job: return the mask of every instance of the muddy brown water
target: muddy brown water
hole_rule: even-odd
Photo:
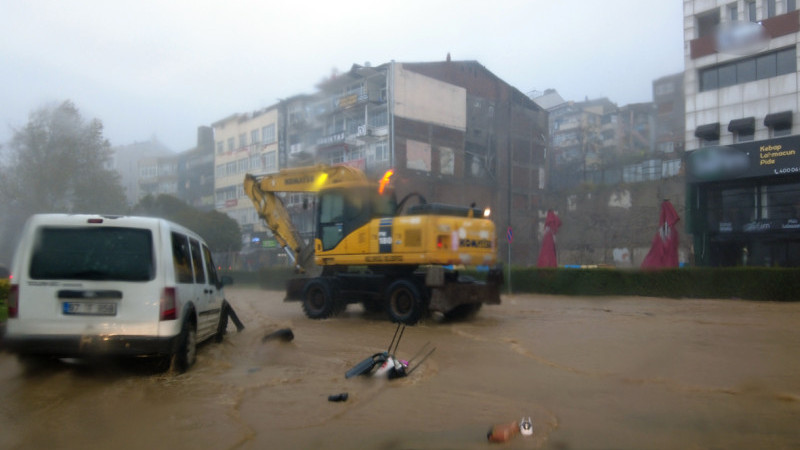
[[[305,318],[298,303],[282,303],[282,292],[229,287],[227,296],[247,328],[239,334],[232,325],[223,343],[200,346],[196,365],[186,375],[154,374],[129,363],[61,363],[26,372],[11,354],[0,353],[0,449],[171,448],[246,449],[281,448],[469,449],[474,448],[622,449],[759,449],[800,448],[800,303],[662,299],[629,297],[589,298],[530,295],[504,295],[502,305],[485,306],[473,320],[451,323],[426,322],[406,329],[397,356],[408,359],[428,342],[437,350],[408,377],[394,380],[364,377],[345,379],[345,372],[364,358],[387,347],[396,327],[391,322],[365,315],[358,306],[351,306],[341,317],[317,322]],[[531,416],[535,434],[515,437],[505,445],[486,442],[489,427],[514,421]],[[261,341],[266,334],[288,326],[296,336],[292,342]],[[348,392],[346,402],[328,402],[328,395]]]

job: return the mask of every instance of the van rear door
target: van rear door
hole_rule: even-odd
[[[44,224],[35,229],[29,260],[22,264],[27,273],[20,277],[19,296],[19,319],[30,323],[43,334],[80,333],[101,325],[106,332],[131,334],[150,333],[154,330],[142,330],[143,322],[152,323],[148,318],[148,306],[141,299],[150,296],[155,272],[153,237],[150,229],[85,224],[78,226]]]

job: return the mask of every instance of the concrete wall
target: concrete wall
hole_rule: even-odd
[[[691,240],[684,230],[685,208],[685,183],[682,176],[663,180],[608,187],[585,187],[551,198],[548,202],[562,220],[562,226],[556,236],[558,265],[607,265],[624,268],[638,268],[649,250],[653,238],[658,230],[661,202],[667,199],[673,204],[681,219],[677,226],[680,239],[679,260],[687,263],[690,259]],[[539,236],[543,236],[543,226],[546,210],[541,210]]]

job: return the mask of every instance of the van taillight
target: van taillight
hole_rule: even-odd
[[[19,309],[18,309],[19,289],[18,285],[12,284],[9,289],[7,310],[9,318],[17,318],[18,316]]]
[[[177,314],[178,306],[176,298],[176,291],[174,287],[166,287],[163,291],[160,301],[160,320],[164,321],[169,320],[177,320]]]

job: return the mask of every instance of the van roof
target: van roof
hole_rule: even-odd
[[[43,225],[52,225],[56,226],[60,225],[69,226],[87,225],[106,226],[115,226],[145,228],[152,228],[162,226],[166,226],[182,232],[200,237],[197,233],[185,227],[178,224],[162,218],[138,216],[87,214],[44,213],[46,214],[34,214],[29,220],[32,225],[40,226]]]

